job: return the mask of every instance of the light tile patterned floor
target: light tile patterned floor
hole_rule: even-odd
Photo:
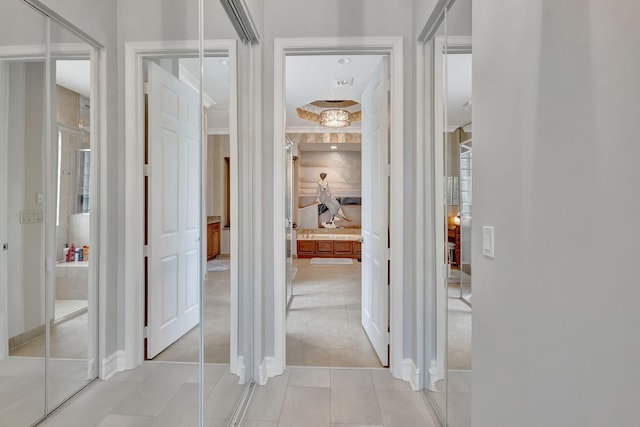
[[[160,427],[198,427],[198,365],[190,363],[147,362],[134,370],[121,372],[106,381],[99,381],[91,385],[83,392],[40,425],[50,427],[143,427],[147,426]],[[245,386],[237,384],[238,380],[237,376],[230,374],[226,365],[218,364],[206,364],[205,369],[205,427],[226,426],[233,412]]]
[[[270,380],[266,386],[258,387],[243,422],[242,427],[264,426],[283,427],[312,427],[366,426],[375,427],[434,427],[438,425],[422,393],[412,391],[406,382],[392,378],[387,369],[357,369],[297,367],[288,369],[283,376]]]
[[[257,387],[242,424],[243,427],[275,427],[279,426],[298,427],[378,426],[383,427],[433,427],[437,426],[422,393],[410,391],[408,383],[392,378],[387,369],[301,368],[288,368],[284,375],[270,379],[267,385]],[[189,364],[147,362],[135,370],[118,373],[112,379],[95,383],[41,425],[48,427],[141,427],[150,426],[197,427],[197,365]],[[237,377],[229,373],[226,365],[208,364],[205,368],[205,427],[226,427],[244,387],[237,384]]]

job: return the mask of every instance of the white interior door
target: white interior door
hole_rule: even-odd
[[[149,245],[148,291],[147,295],[148,313],[147,346],[147,357],[152,358],[199,323],[199,286],[200,250],[199,246],[200,230],[200,155],[199,96],[197,92],[155,63],[149,63],[149,118],[149,159],[148,216],[147,221]]]
[[[388,367],[389,323],[389,306],[388,259],[389,249],[388,222],[389,214],[388,195],[389,191],[388,158],[388,91],[387,60],[385,56],[368,83],[362,96],[362,232],[363,239],[362,252],[362,324],[382,364]]]

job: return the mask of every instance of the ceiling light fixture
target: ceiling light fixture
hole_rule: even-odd
[[[342,57],[337,60],[338,64],[343,65],[349,64],[351,61],[352,60],[348,57]]]
[[[328,109],[320,112],[320,125],[326,127],[337,128],[349,126],[351,123],[350,118],[350,114],[348,111],[341,109]]]

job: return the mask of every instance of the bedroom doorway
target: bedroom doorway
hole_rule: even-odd
[[[389,215],[392,210],[390,200],[400,195],[401,191],[394,192],[394,179],[390,175],[389,164],[401,159],[390,142],[396,135],[393,125],[387,120],[394,115],[388,113],[390,106],[393,112],[393,97],[390,93],[389,80],[379,75],[401,65],[392,54],[395,44],[391,42],[392,48],[387,47],[375,51],[375,56],[364,48],[360,51],[352,48],[341,51],[334,47],[330,56],[326,51],[321,54],[310,49],[305,55],[299,51],[295,54],[282,54],[282,70],[276,71],[276,87],[282,86],[282,97],[276,88],[275,112],[279,111],[278,105],[285,105],[285,99],[297,91],[291,89],[289,78],[291,64],[305,56],[307,60],[331,59],[335,64],[329,88],[322,93],[322,97],[307,97],[306,104],[298,105],[287,100],[286,126],[282,134],[300,145],[295,152],[298,157],[295,162],[299,176],[302,168],[309,167],[310,176],[302,181],[298,175],[298,193],[291,196],[298,209],[295,232],[297,263],[293,284],[293,296],[287,313],[282,305],[282,337],[276,325],[276,361],[278,361],[279,342],[289,342],[287,351],[298,345],[290,359],[304,359],[304,354],[320,353],[327,339],[318,338],[302,342],[284,337],[285,329],[288,335],[291,328],[287,319],[295,316],[298,283],[305,279],[302,262],[307,262],[308,268],[329,267],[324,274],[325,278],[318,286],[330,281],[331,273],[344,266],[325,263],[341,261],[323,261],[328,258],[350,258],[355,261],[354,282],[360,282],[360,288],[353,292],[359,300],[359,313],[355,315],[346,313],[343,317],[352,321],[360,331],[364,330],[365,339],[359,340],[360,345],[366,344],[374,349],[376,367],[392,365],[394,351],[389,339],[394,322],[389,319],[402,311],[393,309],[393,291],[389,284],[393,278],[401,276],[389,259],[389,247],[402,233],[396,234],[389,225]],[[353,167],[346,167],[351,175],[359,176],[360,188],[356,189],[360,200],[351,200],[335,191],[348,189],[348,183],[341,174],[316,161],[305,165],[305,151],[316,146],[315,152],[325,150],[330,154],[336,153],[351,143],[360,147],[359,160],[360,171],[354,172]],[[292,121],[308,121],[302,127],[308,129],[315,127],[322,129],[321,120],[325,110],[346,110],[348,121],[361,121],[362,125],[356,139],[349,139],[344,129],[325,129],[318,132],[319,142],[311,142],[313,131],[299,132],[305,135],[292,135]],[[332,222],[333,211],[322,212],[320,200],[316,202],[318,186],[321,181],[328,181],[333,196],[340,196],[339,205],[343,212],[334,209],[335,215]],[[368,57],[374,61],[368,69],[368,75],[357,79],[339,72],[347,69],[346,65]],[[342,215],[351,220],[345,207],[350,210],[349,203],[353,203],[356,210],[360,207],[360,237],[365,241],[360,243],[358,237],[344,236],[354,231],[341,224],[348,224]],[[349,109],[352,105],[342,104],[334,109],[330,104],[331,100],[337,103],[354,100],[357,104],[364,103],[355,112]],[[342,340],[344,347],[345,335],[353,342],[353,331],[345,328],[337,341]],[[310,79],[320,68],[316,66],[307,65],[305,76]],[[285,187],[285,155],[275,154],[282,157],[282,172],[283,191]],[[366,114],[380,113],[380,119],[365,119]],[[350,86],[357,81],[362,90],[354,92]],[[345,89],[351,89],[350,97],[357,101],[339,93]],[[334,360],[329,360],[325,365],[341,366]],[[367,83],[371,83],[367,95],[362,96]],[[276,316],[279,316],[278,299],[276,295]],[[340,250],[342,257],[336,257],[336,246]],[[312,258],[319,258],[318,264],[311,264]],[[320,321],[318,330],[327,324]],[[279,75],[284,80],[278,85]],[[401,328],[401,322],[397,321],[396,327]],[[335,233],[330,238],[327,233]],[[345,278],[350,273],[343,272]],[[401,350],[401,344],[395,351]],[[401,284],[397,289],[401,292]],[[284,360],[285,347],[282,355]]]
[[[311,56],[287,56],[285,96],[287,109],[286,136],[296,154],[291,166],[293,179],[291,198],[294,212],[293,239],[295,243],[291,292],[286,314],[287,358],[289,365],[315,366],[378,367],[388,366],[388,307],[373,306],[375,286],[387,278],[388,260],[374,259],[373,249],[378,245],[388,249],[388,230],[386,214],[388,210],[388,177],[375,173],[387,156],[371,153],[375,149],[388,154],[387,132],[378,130],[388,126],[385,113],[381,118],[372,117],[373,113],[386,111],[387,88],[382,84],[388,71],[387,61],[383,55],[315,55]],[[383,106],[373,105],[376,96],[385,100]],[[388,303],[388,286],[382,299]],[[374,216],[378,226],[384,230],[374,230]],[[331,113],[335,122],[329,122]]]

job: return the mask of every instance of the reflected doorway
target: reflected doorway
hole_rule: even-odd
[[[159,347],[152,351],[147,341],[146,350],[146,359],[156,361],[199,362],[200,345],[204,345],[204,362],[229,364],[231,349],[230,335],[231,303],[231,196],[231,144],[229,119],[229,57],[204,57],[204,92],[206,143],[203,152],[205,158],[204,187],[197,194],[190,191],[198,185],[193,183],[185,185],[186,195],[193,197],[201,196],[206,218],[202,234],[206,239],[206,245],[200,258],[186,263],[192,267],[184,273],[189,277],[196,278],[192,273],[196,268],[204,268],[204,280],[202,288],[203,324],[185,322],[185,327]],[[145,70],[163,74],[164,78],[174,81],[174,85],[187,93],[197,93],[199,86],[197,58],[164,57],[144,60]],[[151,253],[153,250],[153,228],[158,209],[153,208],[153,185],[146,176],[148,190],[147,203],[147,224]],[[147,114],[149,124],[146,151],[149,169],[153,169],[153,126],[163,120],[163,112],[158,118],[150,107]],[[151,296],[149,287],[159,279],[153,277],[153,269],[147,268],[147,296]],[[193,288],[188,286],[182,297],[178,296],[178,302],[196,294],[197,282]],[[158,310],[150,305],[151,299],[147,299],[147,324],[152,321],[149,317],[151,310]],[[189,317],[189,311],[197,312],[197,305],[185,306],[185,317]],[[198,200],[193,200],[191,212],[197,216],[199,211],[192,207],[198,204]],[[148,106],[152,106],[153,88],[150,87]],[[198,164],[186,168],[185,172],[198,169]],[[187,159],[193,150],[187,147],[184,151]],[[166,183],[166,172],[162,183],[156,183],[155,188]],[[204,342],[200,343],[201,325]],[[183,220],[189,223],[188,212]],[[168,200],[179,195],[167,195]],[[195,216],[190,223],[197,224]],[[159,161],[166,166],[166,161]]]

